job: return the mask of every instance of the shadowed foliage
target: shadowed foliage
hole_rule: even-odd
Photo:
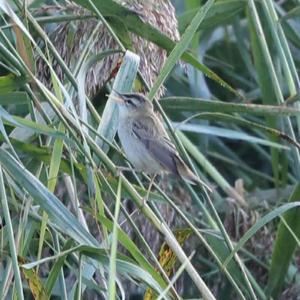
[[[0,299],[293,299],[297,299],[300,290],[299,273],[299,247],[300,243],[299,208],[300,151],[299,136],[300,117],[299,96],[300,36],[299,1],[210,0],[206,1],[176,0],[122,0],[27,1],[0,1],[0,273]],[[112,90],[123,92],[141,92],[149,98],[181,158],[196,175],[211,188],[211,192],[169,174],[158,176],[152,184],[150,176],[133,169],[125,155],[116,132],[119,123],[118,106],[109,95]],[[148,139],[147,146],[154,153],[161,151]],[[135,131],[142,135],[144,128],[137,127]]]

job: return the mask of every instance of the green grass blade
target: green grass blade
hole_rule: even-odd
[[[77,220],[67,209],[56,196],[53,195],[44,185],[9,154],[9,153],[2,149],[0,149],[0,161],[5,169],[11,174],[18,184],[27,190],[37,204],[38,203],[49,216],[50,220],[63,232],[66,233],[79,243],[97,246],[98,243],[82,226]]]
[[[290,66],[289,66],[284,47],[283,46],[279,36],[279,29],[280,25],[278,21],[279,21],[275,10],[273,6],[272,1],[268,0],[262,2],[262,5],[265,13],[266,19],[269,25],[268,27],[272,36],[278,55],[281,65],[283,69],[285,80],[289,89],[290,96],[292,96],[296,94],[296,87]]]
[[[101,264],[108,267],[110,262],[110,258],[106,250],[97,248],[90,246],[82,246],[84,245],[71,248],[54,256],[45,258],[31,263],[24,264],[22,267],[28,269],[35,267],[40,264],[60,258],[73,253],[78,253],[82,255],[86,256],[97,261]],[[163,290],[158,283],[154,280],[150,274],[138,266],[133,263],[132,260],[125,256],[120,254],[118,254],[116,261],[117,272],[121,274],[126,276],[130,274],[131,276],[140,280],[144,282],[149,286],[155,289],[159,293]]]
[[[176,45],[171,39],[149,24],[143,22],[134,12],[115,2],[110,0],[98,0],[93,2],[94,4],[104,17],[108,18],[109,16],[114,15],[121,19],[124,24],[128,29],[130,31],[156,44],[169,52],[173,50]],[[190,53],[186,51],[182,56],[182,58],[185,62],[189,63],[202,72],[204,72],[205,75],[214,80],[227,89],[231,92],[240,96],[228,83],[223,80],[215,73],[207,67],[202,64]],[[87,1],[83,0],[76,0],[75,2],[83,6],[92,11],[94,11],[93,7]]]
[[[291,18],[295,18],[300,16],[300,5],[296,6],[290,9],[283,18],[285,20],[287,20]]]
[[[113,88],[114,89],[120,92],[130,92],[138,70],[139,62],[139,57],[133,53],[128,50],[124,55],[122,64],[114,81]],[[112,141],[116,133],[118,125],[118,104],[113,100],[109,98],[102,115],[102,118],[97,131],[99,135],[105,137],[108,141]],[[97,138],[96,142],[106,153],[109,149],[108,144]]]
[[[28,104],[29,102],[29,98],[27,93],[23,92],[13,92],[3,93],[2,89],[0,88],[1,91],[0,96],[0,105],[10,105],[12,104],[17,105]]]
[[[31,130],[36,133],[40,133],[51,136],[56,137],[64,138],[65,137],[63,132],[60,132],[46,125],[38,123],[35,122],[21,117],[15,116],[10,115],[7,111],[0,107],[0,116],[4,121],[4,123],[13,125],[17,127],[26,128],[27,130]]]
[[[264,216],[251,227],[243,236],[236,245],[231,253],[227,258],[224,263],[224,266],[227,266],[234,254],[238,252],[250,238],[254,236],[256,232],[268,223],[277,217],[292,209],[298,208],[300,206],[300,202],[291,202],[293,203],[288,203],[281,206],[275,209]]]
[[[178,131],[177,133],[179,138],[184,144],[187,150],[191,155],[205,170],[215,181],[222,189],[228,196],[232,197],[236,200],[243,206],[247,207],[248,205],[245,201],[243,197],[236,192],[235,190],[228,182],[220,173],[207,159],[197,148],[182,132]]]
[[[188,112],[203,111],[207,112],[238,113],[248,114],[262,116],[300,116],[300,109],[291,107],[276,105],[267,105],[253,104],[249,103],[245,104],[241,103],[225,102],[214,100],[214,101],[203,99],[198,98],[182,97],[167,97],[160,100],[161,105],[167,112],[184,111]]]
[[[285,278],[287,274],[288,268],[291,262],[292,257],[297,245],[297,241],[285,224],[286,223],[290,228],[293,232],[296,237],[300,238],[300,227],[299,218],[300,208],[296,208],[286,213],[281,217],[286,221],[281,220],[278,227],[276,238],[273,250],[271,262],[271,266],[269,270],[269,278],[267,288],[267,294],[275,299],[277,299],[284,283]],[[300,199],[300,185],[298,184],[295,188],[289,199],[289,202],[292,203]]]
[[[277,104],[283,104],[284,99],[271,55],[258,13],[255,2],[253,0],[249,0],[249,20],[251,36],[254,49],[254,56],[259,75],[259,79],[264,101],[269,101],[272,99],[276,99]],[[278,185],[279,177],[279,154],[277,150],[272,150],[272,163],[275,179]],[[293,147],[292,152],[294,159],[294,163],[292,167],[298,178],[300,175],[300,160],[299,151]],[[283,118],[285,130],[294,140],[296,138],[289,117]],[[267,119],[269,123],[269,127],[277,127],[276,121],[277,120],[271,117]]]
[[[182,36],[180,41],[174,48],[171,52],[166,61],[160,73],[152,87],[148,95],[149,99],[152,100],[159,89],[163,84],[167,77],[173,69],[175,65],[187,48],[192,40],[199,26],[203,21],[210,8],[211,8],[215,0],[209,0],[203,7],[199,8],[196,14]]]
[[[118,236],[118,223],[120,208],[122,183],[120,177],[119,179],[115,205],[114,221],[112,235],[112,239],[110,255],[109,273],[108,292],[108,299],[110,300],[114,300],[116,297],[116,260],[117,256]]]
[[[13,96],[24,94],[25,93],[19,92],[14,92],[18,89],[26,84],[26,79],[22,76],[16,76],[12,74],[7,74],[9,75],[0,76],[0,90],[1,92],[0,97],[0,101],[1,105],[8,104],[7,101],[9,100],[5,99],[10,96],[10,97],[14,98]],[[18,102],[18,99],[14,100]]]
[[[14,280],[16,287],[16,291],[18,298],[18,299],[23,300],[24,298],[21,275],[19,268],[18,260],[17,256],[18,256],[16,247],[15,242],[15,238],[12,223],[10,214],[9,209],[8,200],[6,194],[3,176],[2,168],[0,165],[0,185],[1,203],[4,215],[4,218],[7,225],[8,237],[9,240],[10,254],[12,260],[12,264],[14,272]]]
[[[52,155],[51,156],[49,172],[49,176],[47,186],[50,192],[54,193],[57,181],[59,171],[61,162],[63,147],[63,140],[61,139],[56,139],[54,143]],[[44,211],[43,213],[43,218],[41,226],[39,242],[38,253],[37,258],[40,259],[42,253],[42,249],[43,247],[45,234],[48,220],[48,216]],[[64,127],[62,123],[60,123],[59,126],[59,130],[64,133]]]
[[[163,287],[167,286],[166,285],[166,284],[160,275],[152,266],[147,260],[143,254],[140,250],[130,238],[123,230],[119,228],[118,233],[119,243],[123,245],[122,246],[126,248],[127,250],[143,269],[150,273],[153,278]],[[101,216],[97,217],[101,223],[102,224],[108,229],[111,231],[113,230],[113,222],[106,218]]]
[[[67,255],[63,255],[65,256],[62,256],[58,259],[55,262],[47,278],[45,285],[45,289],[48,295],[51,295],[52,290],[56,281],[60,274],[60,272],[62,269],[65,259]],[[70,239],[68,239],[61,251],[63,252],[71,248],[73,241]]]
[[[222,25],[228,21],[229,23],[235,15],[242,11],[246,4],[246,1],[236,0],[229,0],[225,1],[217,1],[212,7],[206,16],[205,19],[199,27],[198,30],[205,29]],[[196,15],[197,9],[193,8],[188,10],[182,14],[178,17],[179,27],[179,32],[183,32],[190,22],[191,19]]]
[[[248,134],[244,132],[238,131],[217,126],[208,125],[192,124],[183,124],[175,122],[173,124],[176,129],[186,132],[191,132],[195,133],[211,135],[224,138],[243,141],[250,143],[258,144],[270,147],[281,149],[289,149],[285,145],[281,145],[281,144],[269,141],[267,139],[259,138],[255,136]]]

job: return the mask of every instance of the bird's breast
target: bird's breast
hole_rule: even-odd
[[[146,148],[144,144],[133,134],[132,129],[132,123],[129,119],[128,121],[124,120],[120,120],[118,130],[118,135],[127,158],[131,163],[136,170],[144,172],[150,174],[155,174],[160,173],[161,169],[160,165],[152,156]]]

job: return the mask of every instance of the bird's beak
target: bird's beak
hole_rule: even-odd
[[[109,95],[110,99],[111,99],[117,102],[122,104],[122,102],[123,104],[125,100],[121,93],[120,93],[113,89],[111,94]]]

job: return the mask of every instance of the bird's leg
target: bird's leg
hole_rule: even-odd
[[[157,174],[155,174],[151,179],[149,186],[147,190],[146,197],[143,198],[143,205],[146,204],[147,200],[148,201],[152,186],[153,186],[155,178],[156,178]]]

